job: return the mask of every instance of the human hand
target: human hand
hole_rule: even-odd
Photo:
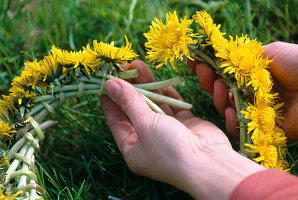
[[[171,116],[160,114],[153,112],[133,86],[125,81],[118,79],[111,79],[104,85],[108,96],[101,96],[102,105],[108,124],[116,143],[128,166],[134,173],[152,178],[175,186],[189,193],[195,197],[208,197],[208,195],[219,195],[224,198],[228,198],[234,187],[247,175],[263,168],[260,166],[234,152],[227,138],[222,131],[213,124],[207,121],[194,117],[190,111],[174,108],[164,105],[161,106],[164,111]],[[142,61],[133,61],[129,68],[138,68],[141,76],[131,81],[136,83],[145,82],[153,82],[154,79],[147,66]],[[229,173],[225,173],[222,169],[217,168],[221,166],[227,166],[233,167],[238,165],[246,162],[245,167],[249,167],[249,169],[237,174],[231,179]],[[179,95],[171,86],[157,92],[164,93],[174,98],[181,99]],[[214,187],[210,189],[207,183],[212,181],[217,182],[216,187],[222,187],[214,192]],[[221,177],[223,179],[230,179],[230,184],[225,181],[220,181]],[[238,161],[245,158],[245,162]],[[209,174],[207,170],[213,170]],[[200,187],[196,184],[203,184]],[[208,192],[208,188],[213,191]]]
[[[264,46],[264,57],[274,60],[270,65],[269,71],[271,72],[274,82],[274,90],[278,92],[280,96],[280,101],[286,104],[282,107],[284,119],[282,127],[286,134],[290,142],[297,141],[298,139],[298,97],[298,60],[296,59],[298,56],[298,45],[280,42],[275,42]],[[231,94],[228,93],[227,87],[223,81],[217,76],[215,74],[210,67],[203,63],[198,63],[190,61],[188,65],[196,69],[199,81],[203,89],[213,96],[214,105],[217,109],[226,119],[226,128],[229,133],[235,136],[239,135],[238,123],[236,117],[233,101],[231,99]]]

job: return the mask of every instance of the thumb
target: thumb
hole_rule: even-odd
[[[273,61],[270,65],[270,70],[274,79],[282,86],[290,90],[297,90],[298,88],[297,75],[298,77],[298,60],[296,59],[298,56],[298,46],[297,44],[293,44],[282,42],[274,42],[264,46],[264,54],[263,52],[264,57],[268,57],[268,58],[273,60]]]
[[[140,94],[132,85],[127,82],[117,78],[113,78],[108,80],[105,84],[105,90],[107,94],[116,104],[120,106],[123,111],[127,116],[135,128],[140,127],[142,127],[146,122],[148,117],[152,112],[152,111]]]

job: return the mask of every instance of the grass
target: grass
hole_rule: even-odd
[[[298,2],[291,0],[230,1],[172,0],[163,1],[159,0],[132,0],[128,1],[120,0],[111,1],[107,0],[54,0],[50,1],[34,0],[24,0],[20,1],[8,0],[1,0],[0,6],[0,94],[6,94],[11,80],[14,76],[19,74],[25,61],[43,57],[51,48],[52,44],[65,49],[78,49],[95,39],[107,42],[114,41],[118,45],[124,44],[124,36],[126,34],[143,61],[145,54],[143,33],[148,31],[151,20],[155,17],[164,19],[166,12],[176,10],[182,18],[184,14],[189,17],[197,10],[204,9],[211,13],[215,21],[222,24],[222,29],[228,34],[235,35],[244,33],[266,44],[278,40],[297,43],[298,39]],[[110,196],[125,199],[153,199],[155,194],[152,188],[152,181],[146,178],[134,175],[127,167],[114,142],[108,129],[97,97],[91,96],[85,96],[80,99],[69,101],[57,111],[59,123],[46,132],[46,139],[37,158],[39,169],[39,181],[47,191],[47,199],[106,199]],[[219,115],[213,105],[211,97],[199,87],[196,77],[190,69],[183,68],[180,73],[184,80],[184,85],[176,86],[187,102],[192,102],[194,106],[193,112],[198,116],[211,121],[224,130],[224,121]],[[289,146],[289,161],[293,164],[291,173],[298,174],[298,142]],[[163,185],[165,193],[168,199],[192,199],[188,195],[168,185]],[[178,74],[169,68],[165,68],[153,72],[157,80],[163,80],[177,75]]]

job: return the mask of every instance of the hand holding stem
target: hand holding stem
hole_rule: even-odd
[[[174,108],[167,105],[159,105],[169,116],[156,113],[151,110],[134,87],[125,81],[118,79],[112,79],[107,82],[105,86],[108,96],[101,96],[102,104],[108,124],[118,147],[130,169],[137,174],[143,175],[161,181],[171,184],[189,193],[196,198],[217,198],[228,199],[230,194],[238,183],[251,174],[264,169],[264,168],[234,151],[224,133],[213,124],[209,122],[193,116],[190,111]],[[133,61],[130,67],[135,68],[139,68],[140,76],[136,79],[131,80],[130,82],[149,82],[154,81],[153,77],[146,65],[139,61]],[[171,87],[157,91],[162,93],[166,91],[169,96],[179,99],[181,99],[180,95]],[[232,179],[229,175],[232,169],[236,175]]]
[[[283,107],[283,115],[285,119],[282,127],[286,133],[290,142],[298,140],[298,132],[296,124],[298,123],[298,117],[297,112],[293,112],[297,106],[298,98],[298,83],[297,79],[298,73],[298,63],[296,58],[298,55],[298,45],[279,42],[275,42],[264,46],[265,50],[263,54],[264,56],[274,60],[270,65],[269,71],[270,71],[274,80],[274,90],[279,93],[281,98],[280,101],[286,103]],[[196,70],[202,88],[212,95],[215,106],[221,115],[225,116],[226,120],[226,127],[228,132],[234,136],[239,137],[239,128],[238,130],[239,125],[236,119],[235,104],[230,93],[229,93],[226,84],[214,72],[208,65],[194,61],[188,61],[188,65]]]

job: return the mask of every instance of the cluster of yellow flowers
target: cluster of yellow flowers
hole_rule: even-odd
[[[36,99],[38,97],[51,95],[51,89],[58,81],[58,86],[61,87],[61,84],[58,79],[63,78],[61,79],[66,84],[66,80],[70,80],[70,84],[74,83],[78,84],[76,80],[77,74],[84,74],[84,77],[90,77],[91,73],[94,73],[98,71],[102,68],[108,68],[108,72],[115,76],[113,69],[120,70],[122,69],[119,65],[125,61],[131,60],[138,55],[131,49],[132,45],[128,41],[125,35],[126,45],[121,47],[115,47],[113,42],[109,44],[101,42],[93,41],[93,46],[91,47],[88,45],[78,52],[63,50],[53,46],[50,54],[46,55],[42,60],[27,61],[20,76],[13,79],[9,91],[9,95],[2,95],[0,102],[0,143],[7,143],[3,146],[9,146],[18,144],[11,141],[15,138],[14,133],[25,125],[26,121],[25,117],[27,113],[33,110],[34,106],[37,106]],[[1,149],[0,159],[0,166],[1,170],[5,170],[13,165],[13,163],[10,165],[8,155],[5,149]],[[23,192],[21,190],[11,196],[11,191],[5,190],[6,196],[1,191],[2,184],[9,184],[7,177],[5,182],[0,184],[0,199],[4,199],[11,200]],[[5,172],[6,177],[11,175],[12,171],[9,175]]]
[[[209,46],[213,48],[213,55],[207,55],[202,52],[198,54],[205,54],[202,58],[208,61],[207,57],[214,60],[214,66],[212,66],[218,73],[227,74],[230,79],[231,75],[239,89],[247,88],[252,92],[254,97],[253,104],[250,103],[242,104],[242,109],[240,113],[249,121],[247,124],[247,133],[251,135],[252,144],[244,144],[248,147],[247,152],[258,153],[259,156],[253,159],[268,168],[287,169],[289,164],[285,161],[286,147],[285,149],[287,139],[283,130],[280,128],[282,124],[281,108],[283,104],[277,102],[278,94],[271,91],[273,84],[270,72],[267,70],[271,61],[263,56],[263,49],[260,42],[250,39],[246,36],[236,37],[229,36],[229,40],[224,37],[225,33],[220,32],[220,25],[216,25],[209,14],[205,11],[199,11],[193,17],[196,23],[200,25],[201,29],[196,34],[188,26],[194,21],[184,18],[179,20],[175,12],[167,14],[165,24],[155,18],[149,31],[143,35],[149,40],[144,44],[148,51],[147,59],[153,62],[161,62],[157,67],[164,65],[169,61],[176,71],[175,59],[182,60],[187,58],[192,59],[189,52],[194,49],[192,45],[197,45],[197,51],[200,51],[199,47],[205,47]],[[204,42],[198,42],[200,38],[204,38]]]
[[[60,76],[68,72],[72,68],[77,68],[80,64],[84,67],[87,74],[98,71],[102,60],[108,61],[109,62],[120,63],[126,60],[131,60],[137,56],[131,48],[131,43],[129,43],[126,37],[126,46],[119,47],[115,47],[113,42],[109,44],[101,42],[93,41],[93,49],[88,45],[78,52],[75,52],[59,49],[54,46],[52,48],[51,53],[39,61],[37,59],[32,62],[26,61],[24,69],[19,77],[15,77],[12,81],[12,86],[9,90],[9,95],[2,95],[2,99],[0,99],[0,109],[2,116],[0,117],[4,120],[8,118],[8,112],[15,110],[22,105],[33,102],[31,101],[37,96],[36,86],[43,88],[47,88],[51,82]],[[2,137],[7,136],[11,137],[11,133],[13,132],[7,123],[0,121],[0,133]]]

